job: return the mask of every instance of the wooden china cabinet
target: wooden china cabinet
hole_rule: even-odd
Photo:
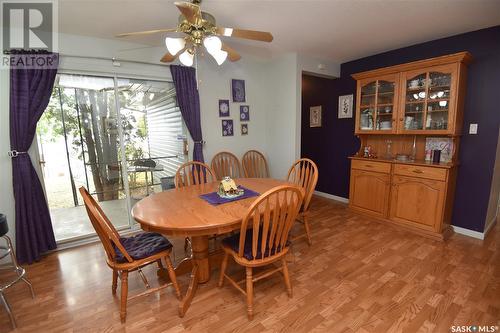
[[[450,225],[458,161],[458,151],[463,119],[463,108],[466,86],[466,69],[472,58],[468,51],[455,54],[354,74],[353,78],[357,80],[356,115],[356,124],[355,131],[361,142],[360,151],[351,160],[350,195],[349,206],[354,211],[375,217],[386,223],[393,223],[426,236],[443,240],[451,233]],[[449,139],[453,147],[449,160],[436,163],[426,160],[426,140],[433,137]],[[370,147],[372,156],[365,158],[365,147]],[[408,158],[404,162],[400,158]]]

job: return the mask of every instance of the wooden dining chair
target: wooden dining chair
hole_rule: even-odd
[[[245,295],[247,300],[247,314],[249,319],[253,319],[253,283],[278,272],[282,273],[288,295],[292,298],[292,288],[285,257],[288,252],[290,243],[288,238],[291,227],[295,221],[303,199],[301,190],[295,186],[282,185],[269,190],[257,198],[247,211],[242,221],[240,232],[224,239],[222,245],[225,254],[222,262],[218,285],[221,288],[226,278],[234,287]],[[237,282],[225,273],[230,255],[236,263],[246,268],[246,279]],[[253,268],[269,265],[281,260],[281,265],[253,276]],[[239,286],[246,281],[246,290]]]
[[[227,176],[228,176],[234,179],[239,178],[243,176],[241,169],[240,163],[237,157],[233,154],[229,152],[218,152],[212,159],[211,166],[215,173],[217,180],[220,180]]]
[[[298,220],[303,223],[305,229],[305,233],[299,236],[294,238],[294,240],[299,238],[306,237],[309,245],[312,244],[310,232],[310,228],[308,223],[309,205],[318,180],[318,169],[315,163],[311,159],[303,158],[296,161],[289,170],[287,178],[288,181],[302,187],[304,191],[304,200],[298,216]]]
[[[181,295],[173,266],[170,259],[170,254],[172,250],[172,244],[164,237],[158,233],[146,232],[130,237],[121,237],[103,211],[94,199],[83,186],[79,190],[82,196],[89,218],[103,246],[107,256],[107,265],[113,270],[112,293],[116,295],[118,276],[121,280],[121,294],[120,317],[122,322],[125,322],[127,310],[127,301],[142,296],[158,291],[172,284],[175,290],[176,296],[180,299]],[[163,267],[161,259],[164,259],[171,282],[152,289],[141,269],[141,268],[152,263],[156,263],[161,270]],[[146,287],[145,291],[133,296],[128,297],[128,273],[137,270]]]
[[[176,188],[181,188],[186,186],[195,185],[216,181],[216,177],[214,172],[207,164],[195,161],[191,161],[183,164],[179,167],[176,173],[174,182]]]
[[[200,162],[195,161],[191,161],[183,164],[179,167],[176,173],[175,178],[175,188],[181,188],[186,186],[202,184],[212,182],[217,180],[214,172],[207,164]],[[191,243],[189,238],[185,236],[184,249],[186,254]]]
[[[245,177],[250,178],[270,178],[268,166],[266,159],[262,153],[256,150],[248,150],[243,156],[242,160],[242,164],[243,170]]]

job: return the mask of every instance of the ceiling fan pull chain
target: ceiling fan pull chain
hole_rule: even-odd
[[[198,52],[195,52],[194,57],[195,74],[196,79],[197,89],[199,89],[199,83],[200,83],[198,75]]]

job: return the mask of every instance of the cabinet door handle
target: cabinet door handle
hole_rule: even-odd
[[[373,168],[372,167],[374,166],[370,165],[365,165],[365,167]]]
[[[405,119],[401,118],[398,120],[402,121]]]
[[[422,170],[418,169],[414,169],[413,172],[416,173],[421,174],[424,172]]]

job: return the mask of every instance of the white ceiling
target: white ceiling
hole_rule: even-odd
[[[262,56],[286,52],[297,52],[302,54],[334,61],[343,62],[389,50],[443,37],[497,25],[500,25],[500,0],[309,0],[305,1],[273,0],[203,0],[202,8],[216,17],[219,26],[235,27],[273,32],[274,40],[271,44],[264,43],[232,40],[232,46],[244,51]],[[173,0],[59,0],[59,32],[106,38],[111,38],[118,33],[176,26],[178,13]],[[164,37],[160,34],[148,37],[128,38],[128,41],[157,46],[163,45]]]

